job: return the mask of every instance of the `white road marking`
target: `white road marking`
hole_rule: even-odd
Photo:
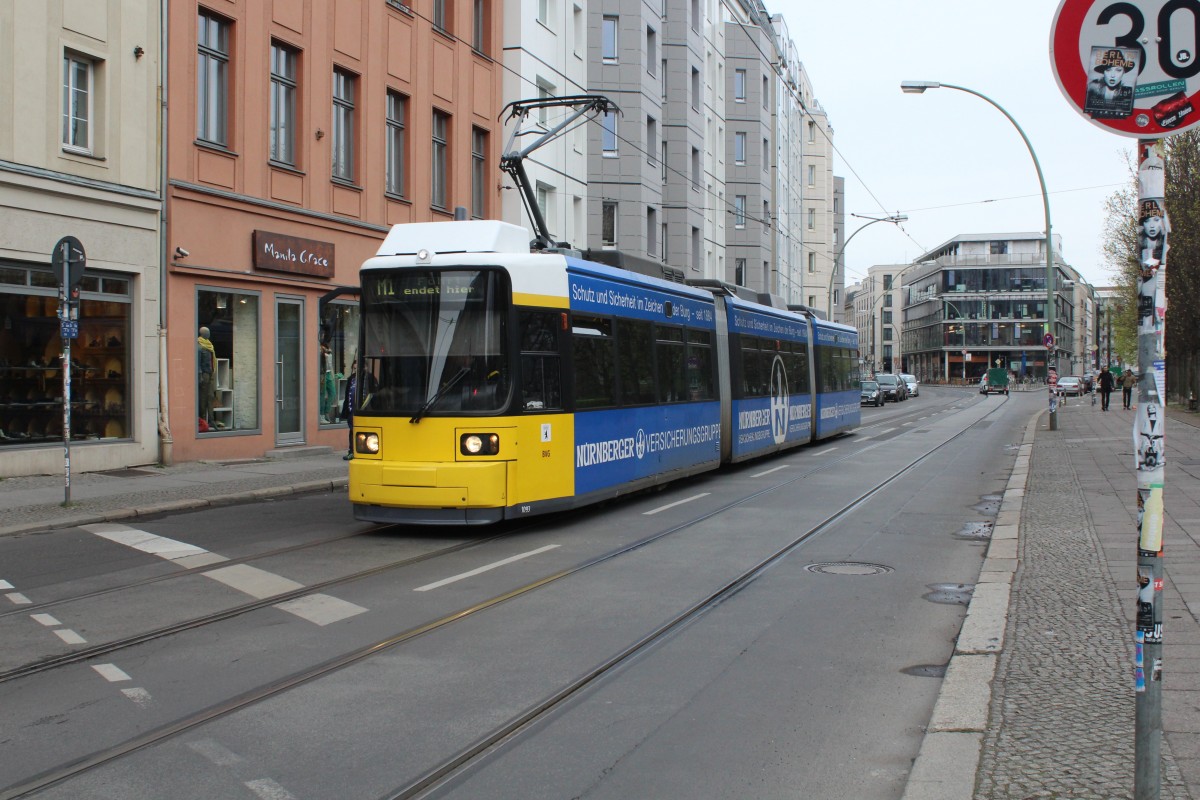
[[[815,457],[820,456],[838,449],[838,446],[834,446],[832,447],[826,447],[812,453],[811,452],[811,456]],[[870,436],[863,437],[859,437],[859,441],[870,438]]]
[[[130,676],[118,667],[112,664],[98,664],[91,667],[109,682],[118,682],[131,680]]]
[[[878,435],[882,435],[893,431],[897,429],[893,427],[893,428],[884,429],[884,430],[878,432]]]
[[[121,690],[124,695],[140,707],[145,708],[152,704],[153,699],[149,692],[143,688],[130,688]]]
[[[98,523],[79,527],[101,537],[168,560],[172,560],[208,553],[203,548],[146,532],[127,526],[114,523]]]
[[[786,464],[751,475],[752,478],[757,478],[788,468],[789,465]]]
[[[0,589],[14,589],[13,585],[7,580],[0,580]]]
[[[61,625],[62,623],[50,614],[39,613],[30,615],[33,620],[46,627],[51,627]]]
[[[303,588],[302,584],[245,564],[238,564],[202,573],[206,576],[258,599],[262,599]]]
[[[186,745],[191,749],[204,757],[214,764],[220,766],[230,766],[242,762],[244,759],[226,748],[214,739],[209,738],[194,742],[190,742]]]
[[[60,629],[53,632],[67,644],[81,644],[86,643],[86,639],[85,639],[73,630],[67,629]]]
[[[282,786],[272,779],[259,779],[243,783],[262,800],[296,800],[295,796],[290,793]]]
[[[501,560],[458,575],[452,576],[436,582],[415,588],[414,591],[423,592],[438,588],[500,567],[559,547],[557,544],[547,546]]]
[[[14,604],[19,605],[31,604],[32,601],[22,593],[11,593],[5,596]]]
[[[320,626],[324,626],[366,612],[367,609],[352,603],[324,594],[313,594],[276,604],[275,607],[301,617]]]
[[[902,423],[902,426],[909,426],[915,424],[913,421],[910,421]]]
[[[643,515],[653,515],[665,510],[708,496],[710,493],[705,492],[694,496],[671,503],[643,513]],[[757,475],[751,477],[758,477]]]

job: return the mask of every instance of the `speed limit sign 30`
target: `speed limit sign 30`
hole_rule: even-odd
[[[1200,0],[1062,0],[1053,20],[1050,45],[1051,61],[1060,89],[1080,114],[1096,125],[1117,134],[1142,138],[1154,138],[1184,131],[1200,122]]]

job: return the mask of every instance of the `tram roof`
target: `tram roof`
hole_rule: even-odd
[[[413,255],[423,250],[432,255],[455,253],[499,253],[530,254],[529,233],[525,228],[496,220],[472,220],[397,224],[392,227],[377,252],[377,256]]]

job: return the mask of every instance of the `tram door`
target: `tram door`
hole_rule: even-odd
[[[303,301],[298,299],[276,297],[275,383],[276,421],[276,444],[283,445],[303,443],[302,367],[304,360],[302,341],[303,321]]]

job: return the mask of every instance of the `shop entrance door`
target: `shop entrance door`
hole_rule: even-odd
[[[302,340],[303,322],[303,300],[276,297],[276,360],[275,365],[276,441],[278,445],[292,445],[304,442],[303,434],[302,366],[304,361]]]

